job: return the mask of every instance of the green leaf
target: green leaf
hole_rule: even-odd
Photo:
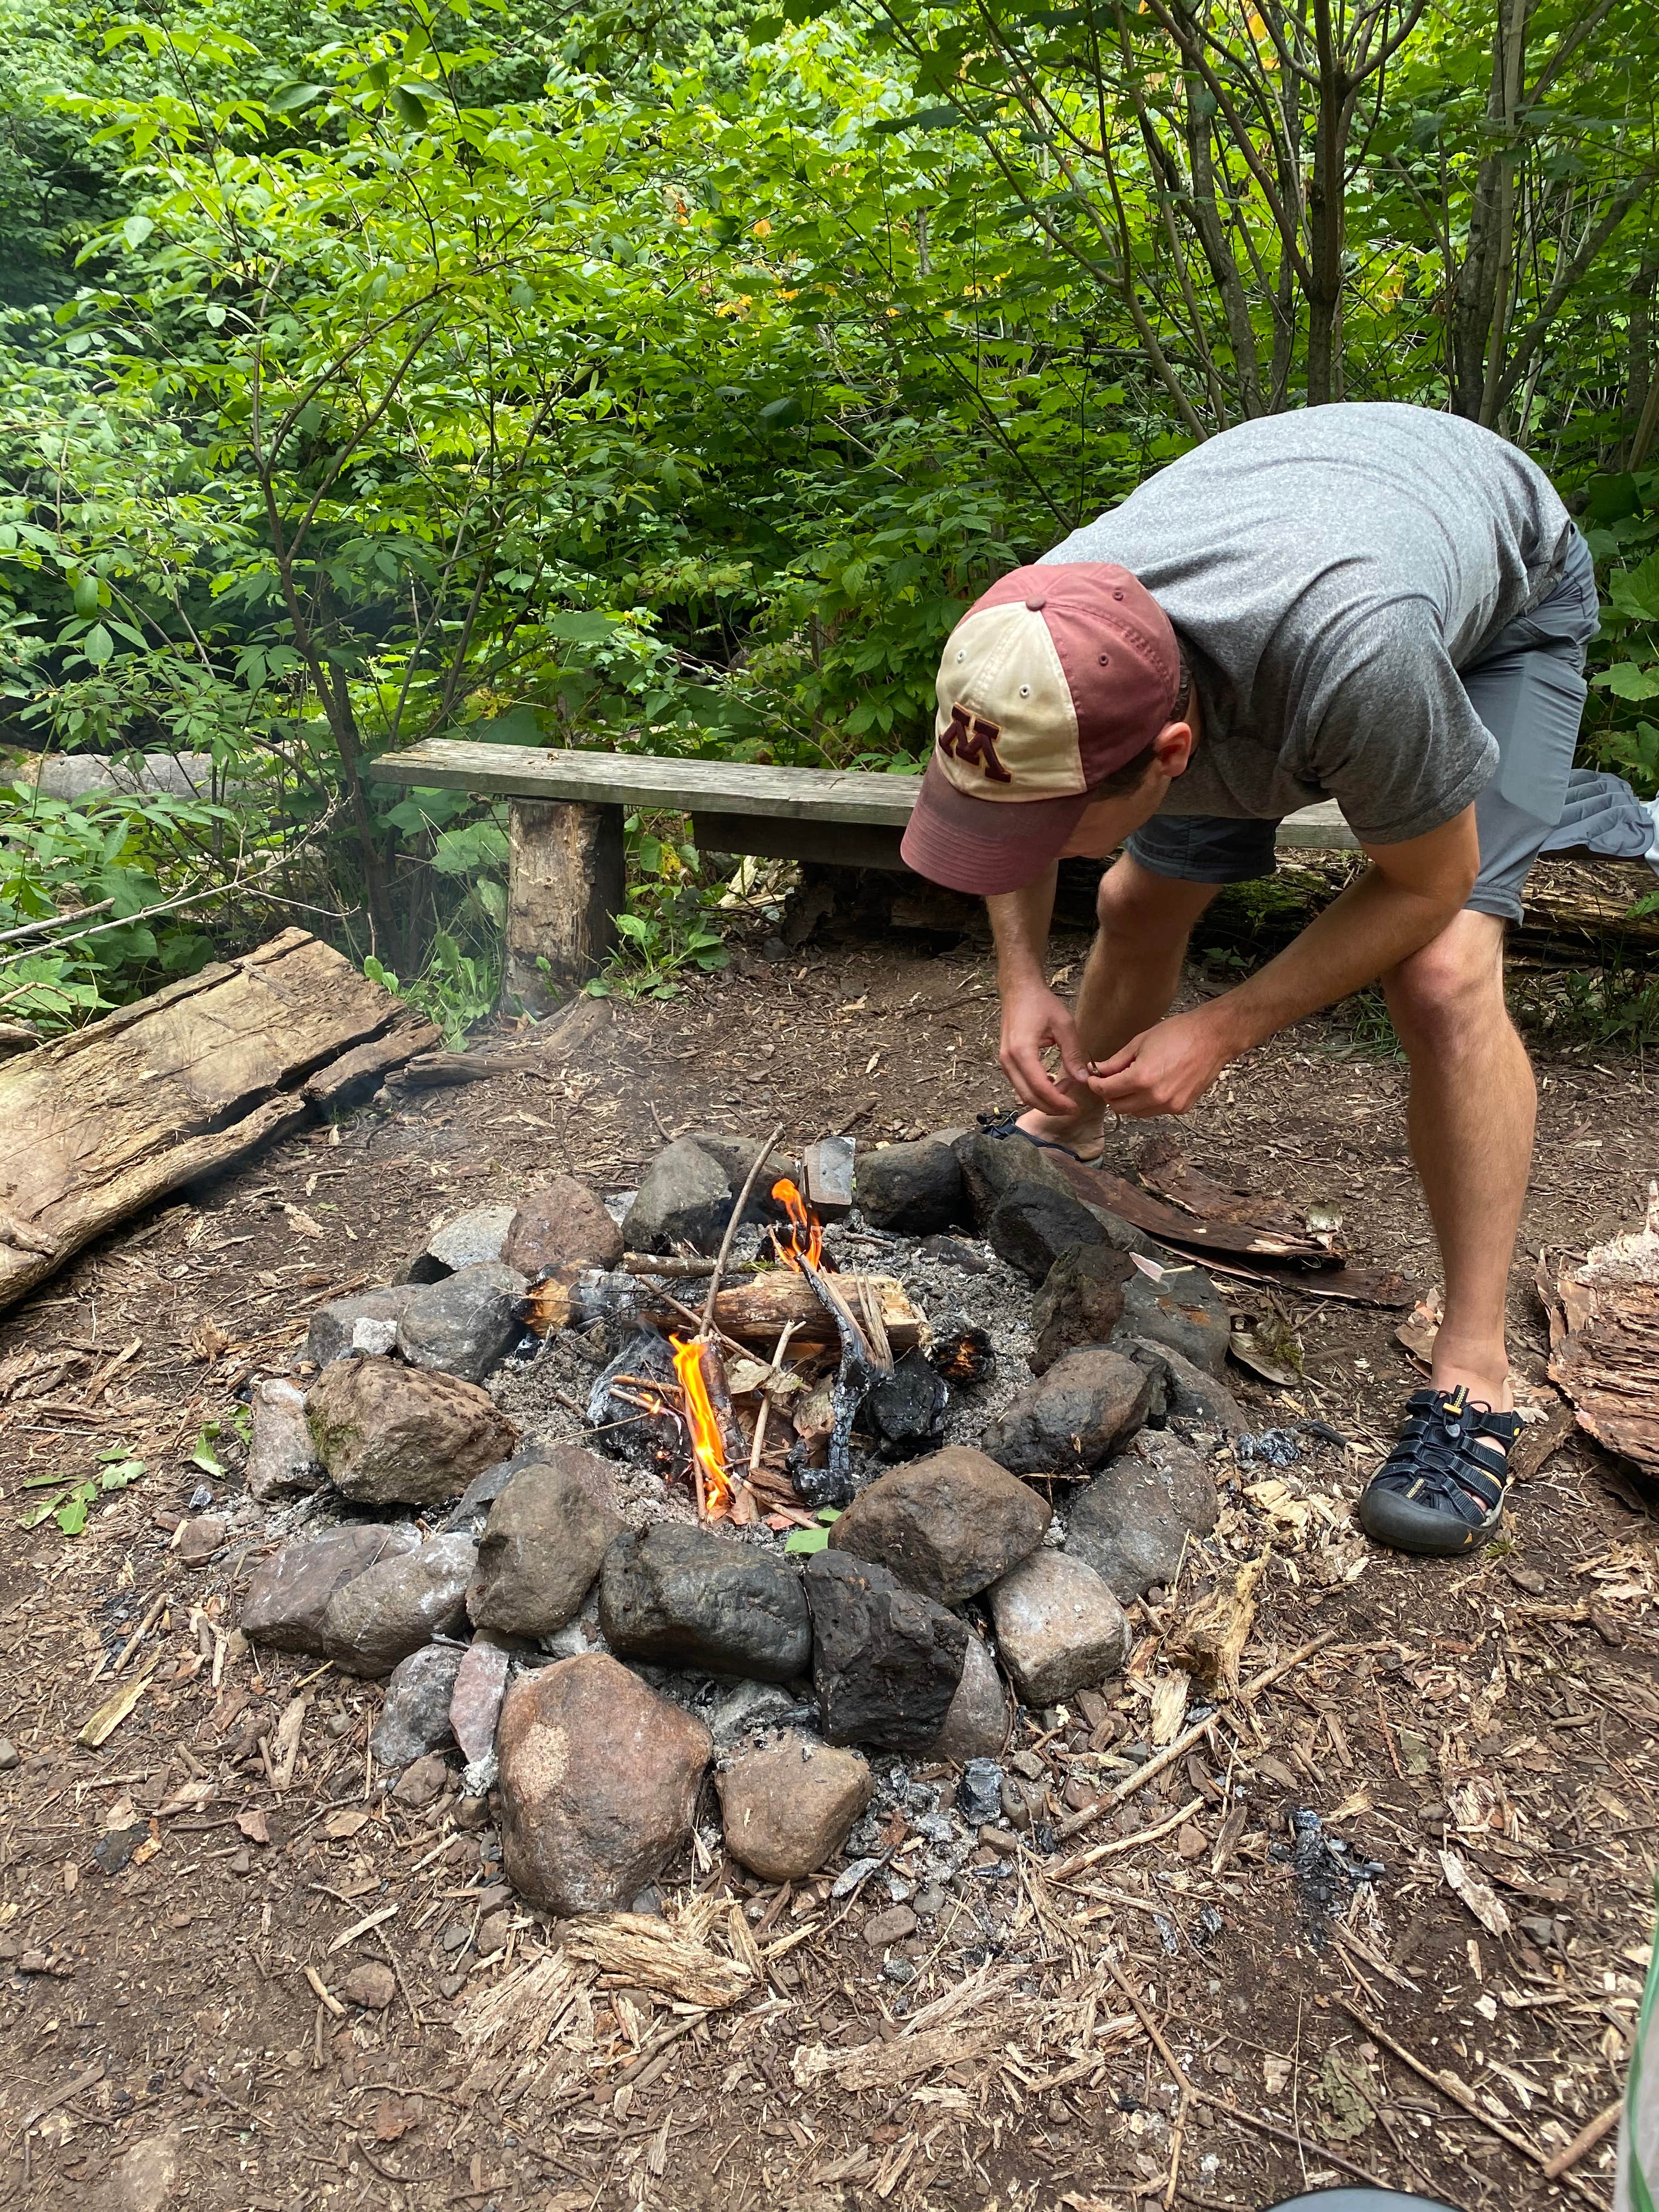
[[[100,598],[99,582],[96,576],[83,573],[76,580],[74,586],[74,607],[77,616],[90,617],[97,612]]]
[[[295,112],[327,96],[327,88],[310,82],[294,82],[280,88],[268,98],[266,105],[271,112],[281,114]]]
[[[103,1468],[99,1478],[100,1486],[106,1492],[121,1491],[141,1478],[146,1471],[146,1462],[136,1459],[128,1459]]]
[[[609,639],[618,625],[610,617],[601,613],[584,611],[569,611],[551,616],[543,625],[545,634],[552,639],[573,642],[603,642]]]
[[[108,663],[113,655],[114,643],[109,629],[100,622],[91,627],[82,641],[82,649],[88,661],[95,667],[101,667]]]
[[[871,126],[872,133],[883,135],[894,134],[916,130],[931,131],[961,123],[963,119],[960,111],[952,105],[940,104],[924,108],[903,118],[884,118]]]
[[[412,128],[424,128],[428,119],[427,108],[423,101],[407,88],[399,86],[393,88],[391,96],[393,107],[403,122]]]
[[[1616,664],[1592,679],[1596,685],[1604,686],[1617,697],[1632,702],[1639,702],[1659,696],[1659,668],[1644,669],[1632,660]]]
[[[121,226],[123,236],[130,248],[136,250],[147,241],[154,232],[155,225],[152,219],[142,214],[134,214],[127,218]]]
[[[57,1510],[53,1516],[63,1533],[67,1535],[78,1535],[84,1530],[89,1506],[97,1494],[94,1485],[88,1484],[78,1486]]]
[[[819,1553],[828,1548],[830,1541],[830,1530],[826,1526],[811,1528],[798,1528],[791,1531],[786,1538],[784,1547],[786,1553],[798,1556]]]

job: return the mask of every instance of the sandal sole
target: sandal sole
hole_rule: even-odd
[[[1361,1495],[1354,1516],[1366,1534],[1383,1547],[1417,1556],[1453,1558],[1467,1556],[1492,1540],[1501,1524],[1501,1511],[1489,1528],[1472,1527],[1447,1513],[1418,1504],[1391,1488],[1370,1488]]]

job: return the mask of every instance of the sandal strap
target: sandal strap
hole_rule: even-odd
[[[1036,1148],[1053,1150],[1084,1166],[1098,1166],[1104,1152],[1085,1158],[1073,1148],[1040,1136],[1018,1126],[1019,1115],[1028,1109],[1017,1106],[998,1112],[981,1111],[975,1117],[982,1134],[998,1139],[1017,1137]]]
[[[1482,1438],[1512,1443],[1523,1426],[1517,1415],[1495,1413],[1470,1403],[1466,1386],[1449,1391],[1419,1390],[1408,1399],[1406,1421],[1399,1438],[1372,1482],[1399,1489],[1422,1503],[1452,1514],[1469,1526],[1479,1527],[1492,1520],[1501,1508],[1510,1480],[1506,1456]]]

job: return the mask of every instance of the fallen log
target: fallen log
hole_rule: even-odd
[[[434,1040],[429,1028],[328,945],[293,928],[234,962],[216,963],[82,1030],[0,1065],[0,1311],[13,1306],[96,1237],[200,1176],[225,1169],[332,1102],[351,1083],[372,1079]],[[340,1068],[342,1083],[331,1090],[328,1076]]]

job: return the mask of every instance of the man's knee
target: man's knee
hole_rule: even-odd
[[[1461,1042],[1478,1043],[1494,1021],[1508,1022],[1503,979],[1501,925],[1489,928],[1465,926],[1488,922],[1489,917],[1465,915],[1438,938],[1385,975],[1382,988],[1406,1049],[1455,1050]]]
[[[1100,882],[1096,910],[1102,934],[1109,939],[1127,939],[1143,945],[1182,945],[1194,922],[1220,887],[1191,884],[1157,875],[1125,854],[1106,871]]]

